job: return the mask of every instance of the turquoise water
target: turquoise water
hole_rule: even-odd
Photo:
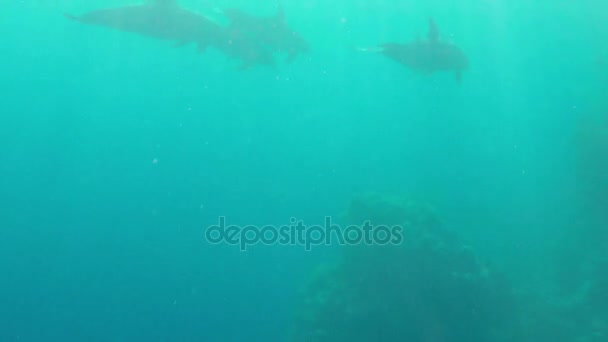
[[[341,257],[337,246],[318,246],[307,252],[302,246],[254,245],[245,252],[226,244],[214,245],[205,240],[205,229],[224,215],[232,225],[287,225],[291,217],[316,225],[329,215],[340,221],[352,199],[362,193],[414,196],[432,204],[443,223],[491,269],[504,275],[514,290],[551,307],[541,314],[555,322],[568,321],[568,333],[550,337],[557,341],[608,341],[608,302],[598,289],[605,285],[607,225],[602,209],[590,210],[585,202],[605,203],[608,129],[599,121],[591,131],[604,138],[591,139],[592,163],[580,164],[582,125],[588,118],[607,117],[606,88],[608,80],[608,7],[602,1],[420,1],[406,0],[321,2],[308,0],[283,1],[287,23],[307,41],[311,50],[292,61],[240,70],[238,61],[213,48],[199,54],[193,44],[179,47],[170,42],[67,20],[63,15],[125,5],[124,1],[10,1],[0,5],[1,56],[0,61],[0,341],[289,341],[301,289],[313,268]],[[469,66],[458,83],[452,72],[419,73],[376,53],[362,53],[355,49],[390,42],[407,43],[426,36],[429,16],[437,23],[442,39],[452,41],[468,55]],[[184,0],[180,4],[222,22],[218,8],[236,7],[258,16],[271,16],[277,8],[274,2]],[[385,336],[377,341],[402,341],[406,336]],[[419,341],[455,341],[459,339],[443,336]],[[587,188],[601,189],[591,196]]]

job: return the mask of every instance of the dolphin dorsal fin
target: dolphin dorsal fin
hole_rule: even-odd
[[[430,18],[429,21],[429,30],[427,35],[428,41],[434,43],[439,41],[439,32],[433,18]]]

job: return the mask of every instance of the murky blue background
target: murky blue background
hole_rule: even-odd
[[[555,269],[556,244],[580,217],[576,207],[577,185],[574,168],[574,126],[578,117],[605,107],[608,48],[608,9],[603,1],[510,1],[506,0],[428,1],[331,1],[292,0],[283,2],[289,25],[307,39],[312,51],[289,64],[240,71],[236,62],[211,49],[200,55],[193,46],[177,48],[166,42],[68,21],[62,15],[125,4],[121,0],[71,1],[15,1],[0,4],[0,324],[0,341],[285,341],[293,309],[293,299],[311,267],[332,256],[331,248],[319,247],[308,253],[298,247],[256,246],[244,254],[232,246],[213,246],[204,241],[204,229],[223,215],[234,224],[286,224],[292,216],[317,224],[327,215],[339,217],[353,194],[367,191],[414,194],[431,200],[450,227],[495,265],[529,287],[552,288],[550,276]],[[460,85],[449,72],[423,76],[379,55],[356,52],[354,48],[389,42],[408,42],[426,34],[428,17],[434,17],[444,38],[454,41],[467,53],[471,64]],[[212,7],[237,7],[262,16],[276,11],[273,1],[222,1],[210,3],[183,0],[183,6],[203,12]]]

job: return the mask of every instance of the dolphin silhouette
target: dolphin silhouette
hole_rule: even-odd
[[[179,6],[176,0],[151,0],[139,5],[133,5],[92,11],[79,16],[66,14],[68,18],[82,23],[102,26],[164,40],[174,41],[179,45],[185,45],[191,43],[197,44],[199,49],[203,50],[210,45],[220,44],[224,37],[222,27],[211,20],[203,16]]]
[[[232,8],[223,10],[224,16],[229,20],[229,24],[227,28],[233,40],[245,39],[256,43],[262,48],[266,49],[272,52],[282,52],[287,54],[287,61],[293,61],[298,55],[311,50],[305,39],[287,25],[283,8],[279,6],[277,12],[274,16],[264,17],[253,16],[238,9]]]
[[[244,35],[236,37],[226,28],[204,16],[179,6],[176,0],[150,0],[142,4],[97,10],[78,16],[66,14],[68,18],[82,23],[102,26],[134,33],[153,38],[174,41],[179,46],[191,43],[197,44],[199,51],[203,51],[210,45],[230,57],[240,59],[242,63],[241,69],[246,69],[255,65],[274,65],[274,57],[271,52],[254,41],[255,36]]]
[[[459,47],[449,42],[441,40],[439,31],[432,17],[429,21],[429,29],[426,40],[419,40],[409,43],[402,44],[396,43],[385,43],[376,48],[368,49],[362,49],[362,51],[373,52],[380,52],[389,58],[411,69],[428,73],[432,73],[438,71],[454,71],[458,82],[462,77],[462,72],[468,68],[469,63],[467,57]]]

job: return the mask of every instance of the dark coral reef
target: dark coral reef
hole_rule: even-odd
[[[323,265],[315,271],[302,291],[291,340],[312,342],[337,341],[488,341],[497,340],[496,335],[516,315],[510,288],[503,278],[492,274],[469,248],[459,243],[450,232],[446,231],[430,206],[403,198],[393,198],[371,195],[352,200],[347,217],[350,224],[360,224],[368,219],[374,225],[403,225],[403,240],[401,244],[388,246],[361,245],[344,247],[341,256],[335,263]]]
[[[608,297],[605,290],[608,285],[607,265],[593,267],[600,272],[577,294],[567,297],[541,292],[522,291],[528,284],[511,285],[507,278],[495,273],[468,247],[446,229],[430,206],[406,198],[371,195],[357,198],[352,201],[346,216],[346,224],[359,224],[368,220],[374,225],[400,225],[404,228],[402,244],[384,246],[365,244],[343,246],[335,262],[321,265],[314,270],[300,293],[291,333],[291,342],[347,342],[367,341],[459,342],[564,341],[606,341],[608,337]]]

